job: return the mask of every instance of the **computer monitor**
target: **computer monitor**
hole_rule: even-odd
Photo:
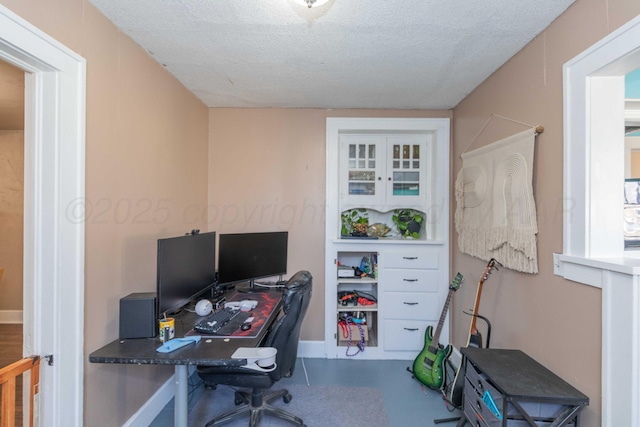
[[[252,288],[256,280],[285,274],[287,269],[288,232],[264,232],[257,233],[220,234],[219,239],[219,258],[218,262],[219,284],[224,287],[235,283],[248,282]]]
[[[216,232],[199,233],[193,232],[186,235],[178,237],[159,239],[157,246],[157,293],[158,315],[161,316],[175,312],[199,295],[214,287],[216,283],[215,261],[216,257]]]

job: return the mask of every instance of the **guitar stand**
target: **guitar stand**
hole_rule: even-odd
[[[463,311],[463,313],[472,316],[479,318],[485,322],[487,326],[487,330],[486,347],[484,348],[490,348],[491,327],[491,325],[490,321],[486,317],[479,314],[470,313],[470,312]],[[480,345],[480,348],[482,348],[482,345]]]
[[[486,323],[487,327],[486,348],[489,348],[491,332],[491,323],[486,317],[481,315],[463,311],[464,314],[467,314],[482,319]],[[438,424],[452,422],[456,422],[460,421],[462,417],[456,417],[436,419],[433,420],[434,424]],[[409,368],[406,369],[409,370]]]

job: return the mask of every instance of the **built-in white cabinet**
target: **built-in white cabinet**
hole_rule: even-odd
[[[375,359],[414,359],[424,346],[424,334],[428,325],[436,326],[448,293],[449,273],[449,119],[328,118],[327,123],[327,185],[325,275],[325,346],[327,357]],[[341,235],[341,213],[353,209],[365,209],[372,220],[393,227],[391,218],[395,209],[415,209],[425,214],[424,232],[418,238],[401,238],[394,232],[385,237],[368,236],[360,238]],[[444,324],[440,341],[447,344],[449,335],[448,321]]]

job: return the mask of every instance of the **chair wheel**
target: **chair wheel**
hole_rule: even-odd
[[[234,397],[234,403],[237,407],[238,406],[243,403],[244,403],[244,400],[239,392],[235,392]]]
[[[284,403],[288,403],[287,404],[292,400],[292,395],[289,393],[288,393],[284,395],[283,398]]]

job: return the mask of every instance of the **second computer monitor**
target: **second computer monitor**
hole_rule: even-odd
[[[219,277],[218,284],[223,286],[235,283],[248,282],[252,285],[258,279],[282,275],[286,273],[287,265],[288,232],[265,232],[261,233],[220,234],[219,239],[218,252],[219,256],[218,267]]]

